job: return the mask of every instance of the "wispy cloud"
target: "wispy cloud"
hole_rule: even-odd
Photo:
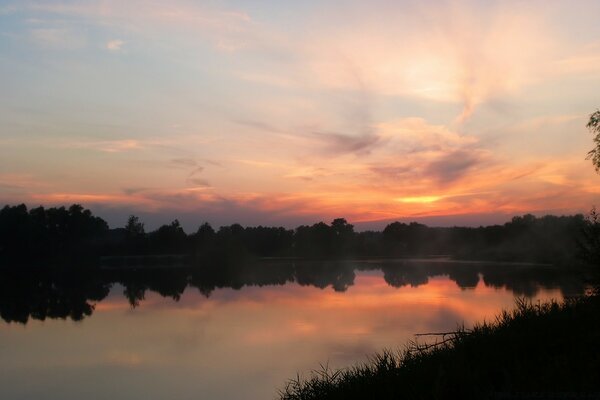
[[[113,0],[108,0],[100,2],[79,2],[73,3],[59,2],[31,3],[26,7],[32,12],[42,12],[48,15],[64,16],[84,18],[90,23],[95,23],[101,26],[111,25],[119,30],[152,35],[156,29],[166,28],[174,31],[187,32],[191,31],[204,36],[212,41],[215,48],[224,51],[233,51],[244,47],[251,43],[256,33],[252,21],[248,15],[241,11],[223,9],[181,1],[169,2],[150,2],[139,0],[124,2]],[[108,42],[106,46],[108,50],[119,51],[124,43],[121,39],[115,39]]]
[[[137,139],[121,139],[119,140],[108,140],[96,141],[92,140],[88,141],[77,140],[73,141],[66,141],[59,145],[60,147],[69,148],[75,148],[96,150],[97,151],[111,153],[118,153],[142,149],[145,145]]]
[[[183,157],[181,158],[174,158],[169,160],[168,163],[169,167],[180,169],[186,172],[185,182],[189,186],[199,188],[209,188],[211,186],[208,180],[200,176],[206,167],[201,164],[207,164],[214,167],[214,163],[208,163],[204,161],[200,161],[190,157]]]
[[[471,171],[478,166],[480,166],[485,159],[488,153],[483,151],[461,149],[444,155],[428,164],[425,170],[425,176],[433,178],[441,184],[446,185],[450,184],[466,176]]]
[[[193,158],[188,157],[185,157],[181,158],[174,158],[169,161],[170,164],[175,167],[187,169],[196,167],[199,163]]]
[[[325,146],[325,151],[336,154],[339,153],[353,153],[358,155],[368,153],[371,149],[380,144],[381,138],[374,134],[369,134],[357,136],[352,136],[334,132],[315,131],[310,133]]]
[[[17,202],[24,202],[31,192],[47,190],[51,184],[30,173],[0,173],[0,199],[4,198],[4,201]]]
[[[488,7],[480,7],[470,2],[444,2],[433,5],[425,3],[412,7],[403,3],[386,4],[387,14],[382,14],[380,9],[355,4],[348,7],[344,14],[336,14],[333,10],[322,15],[329,20],[324,31],[315,31],[309,38],[312,44],[306,51],[310,71],[322,85],[345,90],[358,89],[362,84],[379,95],[409,97],[442,103],[461,104],[461,109],[454,121],[464,123],[480,105],[498,98],[521,94],[530,87],[555,76],[558,72],[576,76],[580,68],[598,72],[595,46],[580,49],[568,40],[561,26],[551,22],[558,16],[557,7],[533,7],[529,4],[491,2]]]
[[[201,178],[196,178],[192,177],[187,179],[187,181],[196,187],[209,187],[211,186],[209,182],[205,179]]]
[[[422,188],[429,185],[446,186],[466,176],[480,165],[490,162],[490,154],[479,143],[477,137],[459,134],[439,125],[432,125],[421,119],[410,118],[379,125],[380,134],[386,139],[386,145],[371,159],[366,160],[365,165],[371,173],[378,177],[378,181],[389,182],[404,188],[418,187]]]

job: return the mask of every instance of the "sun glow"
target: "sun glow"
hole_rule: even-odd
[[[436,202],[444,198],[444,196],[418,196],[414,197],[406,197],[394,199],[397,201],[403,203],[413,203],[428,204]]]

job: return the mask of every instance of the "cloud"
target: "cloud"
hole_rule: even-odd
[[[203,172],[205,168],[201,166],[199,166],[195,168],[189,173],[188,177],[191,177],[197,174]]]
[[[209,187],[211,186],[209,182],[207,180],[200,178],[188,178],[187,181],[193,185],[197,187]]]
[[[186,182],[191,185],[195,187],[207,187],[205,188],[212,187],[207,180],[196,176],[201,173],[205,170],[204,166],[199,165],[199,163],[196,159],[189,157],[183,157],[181,158],[176,158],[169,160],[169,166],[187,171]],[[211,165],[215,165],[212,163],[206,162]]]
[[[462,135],[443,126],[428,124],[425,120],[416,118],[407,118],[377,125],[379,132],[386,144],[374,154],[373,160],[369,159],[365,163],[369,172],[377,177],[375,181],[405,186],[404,188],[422,188],[433,185],[444,186],[459,180],[475,170],[479,165],[491,162],[490,155],[482,146],[474,135]]]
[[[478,142],[478,138],[473,135],[462,134],[446,126],[439,124],[432,124],[422,118],[411,117],[380,123],[377,127],[383,136],[389,138],[400,145],[408,152],[438,151],[473,145]]]
[[[386,180],[401,181],[411,176],[415,170],[416,166],[412,166],[407,163],[400,165],[396,164],[396,163],[388,165],[379,163],[376,163],[369,168],[375,175]]]
[[[581,165],[585,160],[564,161],[558,164],[549,159],[538,166],[527,164],[506,165],[472,161],[463,165],[450,165],[450,180],[444,185],[432,185],[432,177],[420,175],[422,171],[404,176],[402,181],[389,185],[385,184],[388,180],[380,175],[350,176],[351,183],[338,182],[333,187],[327,180],[330,176],[323,177],[325,183],[308,182],[315,190],[289,191],[251,192],[231,191],[208,187],[208,182],[198,177],[186,182],[192,187],[168,189],[132,187],[116,194],[52,192],[53,187],[40,187],[24,201],[36,204],[67,204],[75,202],[105,209],[142,213],[166,220],[184,215],[188,224],[199,220],[198,215],[218,223],[271,224],[278,225],[284,223],[290,226],[343,216],[351,222],[418,218],[454,215],[464,219],[465,213],[514,215],[525,212],[549,212],[562,213],[585,212],[578,204],[592,204],[600,192],[600,185],[593,170],[581,175]],[[437,177],[443,177],[444,173],[437,170]]]
[[[363,154],[367,153],[376,146],[380,144],[381,138],[373,134],[366,134],[358,136],[352,136],[334,132],[329,132],[315,131],[310,134],[324,144],[326,152],[337,154],[353,153],[356,154]]]
[[[154,36],[156,31],[164,28],[185,33],[188,38],[190,31],[200,34],[211,41],[216,49],[227,52],[234,51],[250,45],[256,40],[259,33],[250,17],[246,13],[236,10],[220,9],[206,5],[199,5],[184,1],[164,2],[149,2],[141,0],[133,0],[125,2],[113,0],[106,0],[101,2],[49,3],[34,3],[27,6],[30,11],[65,16],[85,18],[87,23],[95,23],[100,26],[108,25],[139,34]],[[124,42],[119,39],[113,39],[106,44],[106,48],[110,51],[120,51]]]
[[[106,49],[112,52],[120,52],[125,42],[119,39],[115,39],[108,41],[106,44]]]
[[[303,166],[305,167],[293,168],[288,173],[284,175],[285,178],[300,179],[306,181],[312,181],[321,177],[325,177],[332,173],[325,168],[319,167],[307,167]]]
[[[100,141],[88,140],[70,141],[59,144],[59,147],[81,149],[90,149],[102,152],[113,153],[118,153],[139,150],[145,147],[145,144],[135,139],[118,139],[114,140],[104,140]]]
[[[585,116],[581,115],[561,114],[555,114],[553,115],[546,115],[531,117],[523,121],[517,123],[510,127],[510,130],[523,134],[530,134],[533,132],[543,132],[553,127],[559,127],[564,128],[567,124],[575,121],[583,127],[585,124]]]
[[[487,153],[477,149],[470,150],[464,149],[460,149],[444,155],[428,164],[425,169],[425,175],[444,185],[450,184],[462,178],[483,162]]]
[[[138,194],[145,191],[149,190],[148,188],[138,187],[129,187],[131,188],[126,188],[122,189],[122,192],[127,195],[133,195]]]
[[[187,157],[182,157],[184,158],[175,158],[170,160],[169,162],[172,166],[177,167],[181,167],[186,169],[191,167],[195,167],[197,166],[197,162],[195,159]]]
[[[261,121],[246,119],[233,119],[232,122],[240,125],[249,127],[258,130],[275,133],[283,131],[267,123]]]
[[[0,173],[0,199],[4,198],[6,200],[22,202],[32,191],[38,191],[47,190],[51,184],[30,173]]]
[[[433,4],[423,2],[411,5],[404,2],[386,3],[380,7],[368,7],[359,3],[349,4],[342,14],[332,7],[321,12],[320,28],[307,33],[305,41],[311,44],[304,49],[308,69],[319,85],[339,90],[358,90],[362,85],[378,95],[409,98],[418,101],[436,102],[441,107],[444,103],[461,106],[454,121],[462,125],[480,105],[500,98],[523,94],[527,88],[563,73],[575,76],[581,69],[598,74],[597,44],[579,50],[569,38],[570,23],[558,20],[565,11],[571,12],[572,8],[556,4],[551,7],[533,7],[530,3],[500,2],[488,2],[484,5],[452,1]]]

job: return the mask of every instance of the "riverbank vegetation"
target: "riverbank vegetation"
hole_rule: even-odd
[[[349,368],[335,371],[324,368],[306,378],[300,377],[289,381],[281,393],[280,400],[375,399],[428,399],[561,398],[559,393],[575,396],[566,398],[598,398],[594,397],[577,397],[583,395],[598,396],[600,386],[600,296],[593,295],[558,303],[537,304],[522,300],[517,301],[517,308],[511,312],[503,312],[495,320],[482,322],[471,329],[461,329],[433,337],[437,342],[416,342],[399,352],[384,351],[372,357],[368,362]]]
[[[236,223],[216,229],[204,222],[195,232],[187,234],[177,220],[146,233],[143,223],[136,216],[131,216],[123,228],[110,229],[105,221],[79,205],[49,208],[40,207],[29,209],[22,204],[0,208],[0,264],[9,265],[33,263],[58,264],[98,264],[103,258],[112,262],[127,262],[127,257],[137,256],[136,261],[166,261],[155,257],[162,255],[177,255],[170,259],[191,264],[202,264],[207,258],[290,257],[312,259],[327,259],[377,257],[392,257],[399,258],[443,255],[456,259],[530,262],[560,265],[572,265],[583,257],[591,261],[599,254],[600,222],[595,213],[586,219],[583,215],[536,217],[530,214],[515,217],[505,224],[482,227],[430,227],[414,222],[408,223],[394,222],[387,225],[382,232],[370,231],[358,232],[343,218],[334,219],[330,224],[322,222],[290,229],[279,227],[244,227]]]

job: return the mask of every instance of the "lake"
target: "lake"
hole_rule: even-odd
[[[321,363],[336,368],[363,361],[377,350],[402,348],[417,333],[449,331],[461,325],[469,327],[476,321],[491,320],[500,310],[512,308],[516,296],[542,301],[580,295],[585,289],[584,279],[575,273],[546,266],[465,262],[442,260],[377,260],[334,262],[265,261],[239,265],[230,263],[196,270],[182,268],[85,271],[5,271],[0,273],[0,396],[6,399],[275,399],[287,379],[319,369]]]

